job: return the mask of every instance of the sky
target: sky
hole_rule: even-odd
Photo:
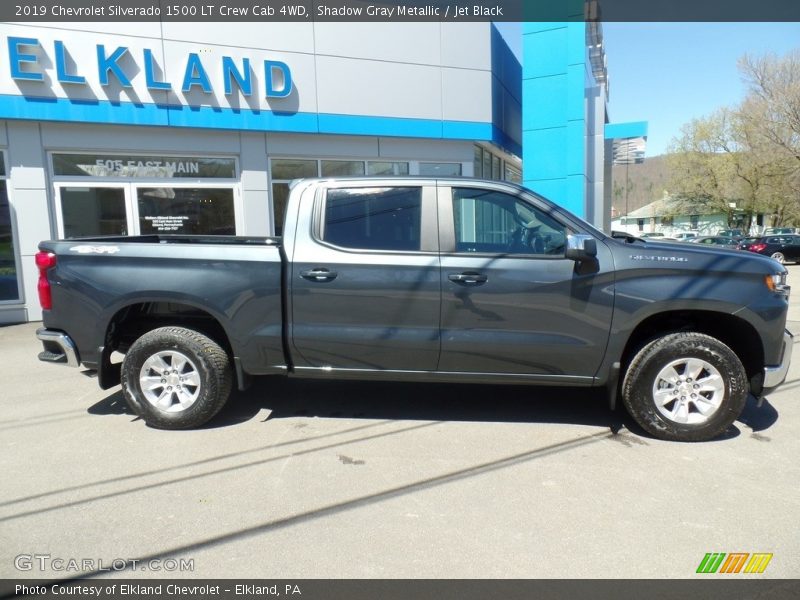
[[[671,140],[680,133],[681,126],[694,118],[705,116],[720,107],[734,105],[744,98],[747,88],[737,69],[737,59],[744,54],[760,55],[771,52],[781,55],[793,49],[800,49],[800,23],[603,23],[603,29],[608,68],[610,93],[608,109],[610,122],[648,121],[647,155],[652,156],[664,153]]]
[[[746,88],[737,70],[737,58],[747,53],[758,55],[770,52],[783,54],[792,49],[800,49],[800,23],[603,23],[604,43],[607,56],[610,94],[608,109],[610,122],[648,121],[647,157],[662,154],[675,136],[679,135],[681,126],[694,118],[706,116],[719,107],[735,105],[745,96]],[[495,23],[517,56],[521,55],[521,25],[517,23]]]

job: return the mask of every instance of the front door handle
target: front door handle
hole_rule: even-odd
[[[470,284],[479,284],[484,283],[488,280],[488,276],[475,272],[463,272],[465,273],[450,274],[448,277],[449,280],[457,283]]]
[[[313,269],[300,271],[300,276],[307,280],[319,282],[324,282],[331,281],[337,277],[337,273],[335,271],[331,271],[325,268],[317,268]]]

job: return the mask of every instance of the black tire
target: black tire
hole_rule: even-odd
[[[200,426],[214,417],[225,404],[230,394],[232,383],[232,373],[228,355],[217,343],[199,332],[181,327],[163,327],[144,334],[132,344],[123,361],[121,385],[124,396],[131,409],[151,426],[163,429],[184,429]],[[159,373],[151,365],[177,365],[182,372],[174,370],[159,381],[166,382],[162,387],[158,381]],[[148,373],[154,382],[147,394],[142,388],[140,378]],[[153,401],[156,395],[161,395],[163,399],[157,406]],[[192,383],[184,383],[184,373],[187,381],[191,378]],[[149,367],[143,371],[146,361]]]
[[[640,426],[653,436],[665,440],[690,442],[705,441],[718,437],[738,418],[744,408],[749,390],[748,380],[742,362],[727,345],[708,335],[691,332],[666,335],[647,344],[634,357],[626,372],[622,388],[622,399],[627,410]],[[670,366],[679,377],[675,384],[667,383],[667,378],[661,376]],[[692,361],[692,370],[697,372],[696,382],[692,380],[688,361]],[[698,364],[710,367],[697,371]],[[681,360],[688,366],[681,370]],[[705,391],[716,386],[716,391]],[[657,401],[656,394],[662,402]]]

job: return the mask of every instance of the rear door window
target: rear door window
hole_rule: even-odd
[[[343,248],[365,250],[419,251],[421,237],[422,187],[355,187],[351,188],[332,188],[327,191],[321,235],[323,241]]]

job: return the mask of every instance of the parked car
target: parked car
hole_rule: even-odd
[[[764,236],[775,235],[792,235],[797,233],[796,229],[792,227],[772,227],[764,229]]]
[[[687,241],[697,237],[700,235],[696,232],[678,232],[673,235],[674,239],[681,241]]]
[[[655,241],[656,242],[664,241],[665,242],[673,241],[677,241],[675,238],[666,236],[664,233],[658,232],[650,232],[648,233],[644,233],[639,235],[640,238],[651,242]]]
[[[738,242],[737,238],[722,236],[702,236],[698,237],[692,238],[689,241],[693,243],[708,245],[713,245],[722,246],[730,248],[736,248]]]
[[[44,347],[39,360],[95,369],[101,389],[121,383],[127,405],[150,426],[167,429],[195,428],[211,419],[226,403],[233,386],[245,389],[253,376],[274,375],[310,378],[580,386],[605,387],[612,408],[619,398],[639,424],[656,438],[696,442],[720,436],[743,411],[750,392],[758,398],[778,387],[786,377],[793,347],[792,334],[785,330],[789,294],[785,267],[765,257],[693,244],[652,243],[624,233],[611,237],[538,195],[514,184],[454,178],[361,178],[294,181],[286,204],[284,238],[170,235],[116,236],[41,242],[36,259],[44,327],[36,332]],[[110,360],[114,351],[125,355],[121,363]]]
[[[719,236],[728,237],[741,238],[745,236],[744,230],[736,228],[731,229],[724,229],[720,230],[717,234]]]
[[[796,262],[800,261],[800,235],[785,235],[781,236],[763,236],[753,243],[748,245],[745,249],[749,251],[768,256],[782,264],[789,262]]]
[[[737,241],[736,250],[749,250],[750,246],[759,242],[763,238],[760,236],[756,236],[754,237],[750,237],[742,238]]]

